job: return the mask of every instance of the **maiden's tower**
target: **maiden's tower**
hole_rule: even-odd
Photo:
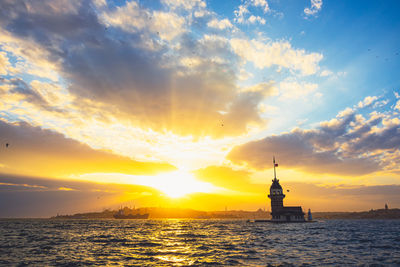
[[[280,185],[279,181],[276,177],[276,168],[279,165],[275,161],[275,157],[273,157],[274,173],[274,179],[272,180],[272,184],[270,188],[270,193],[268,196],[271,200],[271,213],[272,217],[271,222],[305,222],[304,215],[303,211],[301,206],[289,207],[285,207],[283,204],[283,199],[285,198],[285,194],[283,194],[283,190],[281,185]]]

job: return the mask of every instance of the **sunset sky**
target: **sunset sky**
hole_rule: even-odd
[[[0,217],[37,217],[114,208],[123,205],[142,207],[178,207],[208,210],[271,208],[267,196],[273,175],[272,155],[278,162],[277,174],[286,194],[285,204],[302,206],[317,211],[355,211],[400,206],[400,1],[250,0],[235,1],[171,0],[138,1],[74,0],[46,0],[42,1],[0,0]]]

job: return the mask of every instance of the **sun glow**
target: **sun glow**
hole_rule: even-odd
[[[148,186],[160,191],[170,198],[179,198],[192,193],[207,193],[221,191],[221,188],[215,186],[210,183],[197,180],[192,173],[184,170],[176,170],[178,171],[167,172],[154,175],[130,175],[119,173],[93,173],[76,176],[69,176],[76,179],[104,183],[109,183],[128,184]]]
[[[185,196],[185,195],[198,192],[207,193],[211,192],[215,190],[215,188],[212,184],[196,180],[194,176],[190,173],[182,170],[172,172],[159,174],[155,176],[149,177],[147,181],[143,181],[143,185],[147,185],[157,189],[163,192],[169,197],[173,198],[177,198]]]

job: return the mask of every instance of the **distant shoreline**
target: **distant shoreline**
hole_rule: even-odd
[[[139,208],[131,211],[139,214],[150,213],[149,219],[271,219],[270,212],[261,210],[255,211],[239,211],[235,210],[225,211],[212,211],[210,212],[187,209],[171,208]],[[396,209],[382,209],[357,212],[314,212],[312,215],[314,220],[343,219],[400,219],[400,209],[394,208]],[[52,219],[113,219],[113,215],[118,211],[110,210],[106,210],[102,212],[79,213],[71,215],[59,215],[49,218]]]
[[[227,219],[231,220],[260,219],[271,219],[270,212],[261,210],[255,211],[230,210],[226,211],[201,211],[188,209],[170,208],[161,208],[150,207],[135,209],[134,212],[142,214],[145,213],[150,213],[149,219]],[[388,220],[394,219],[395,220],[400,219],[400,209],[395,208],[393,209],[380,209],[367,211],[353,212],[313,212],[312,215],[314,220],[356,219],[359,220],[365,219]],[[115,210],[107,210],[100,212],[95,212],[79,213],[68,215],[58,215],[50,217],[42,217],[38,218],[32,217],[3,217],[2,220],[9,219],[41,219],[45,220],[52,219],[111,219],[115,220],[113,216],[117,211]]]
[[[394,209],[380,209],[367,211],[355,212],[317,212],[313,213],[313,218],[318,219],[400,219],[400,209],[396,208]]]

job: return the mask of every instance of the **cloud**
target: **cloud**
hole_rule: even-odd
[[[263,25],[266,23],[266,20],[263,18],[259,16],[256,16],[252,15],[248,18],[248,22],[252,24],[253,24],[257,22],[258,22]]]
[[[207,3],[201,0],[189,0],[191,1],[183,0],[162,0],[162,3],[174,9],[177,8],[182,8],[186,10],[191,10],[197,7],[205,8]]]
[[[249,13],[249,11],[246,5],[239,5],[238,9],[234,11],[235,16],[235,20],[234,21],[238,23],[244,23],[245,21],[244,15],[248,13]]]
[[[166,163],[138,162],[126,157],[119,156],[106,151],[96,150],[86,145],[71,139],[66,138],[61,134],[48,130],[35,127],[23,122],[17,123],[9,123],[0,120],[0,131],[2,140],[10,144],[5,150],[3,146],[0,152],[0,161],[3,165],[0,172],[28,175],[36,175],[60,177],[64,177],[73,174],[80,174],[96,172],[121,172],[133,174],[154,174],[159,172],[173,170],[174,167]]]
[[[285,79],[285,80],[279,83],[280,95],[281,98],[286,99],[293,99],[304,98],[306,97],[313,92],[315,92],[318,88],[318,84],[313,83],[301,82],[297,82],[296,80],[290,79]]]
[[[260,185],[252,183],[251,178],[251,172],[246,171],[242,170],[234,170],[228,167],[224,166],[209,166],[205,168],[200,169],[195,172],[196,177],[200,180],[211,183],[216,186],[222,188],[235,191],[239,194],[242,193],[262,193],[262,190],[260,190]]]
[[[29,217],[47,217],[54,216],[58,214],[72,214],[80,212],[87,212],[100,211],[106,208],[115,210],[121,205],[132,205],[132,200],[138,206],[150,206],[154,205],[151,198],[158,200],[159,192],[151,187],[128,184],[115,184],[109,183],[105,184],[81,181],[75,181],[59,179],[39,178],[38,177],[9,175],[0,174],[0,213],[2,218]]]
[[[379,98],[375,96],[368,96],[364,98],[364,100],[359,102],[357,106],[358,108],[362,108],[367,107],[371,105]]]
[[[71,95],[68,109],[72,108],[83,117],[101,113],[103,118],[122,120],[143,129],[151,129],[161,133],[170,132],[179,135],[202,137],[209,136],[216,138],[246,133],[253,126],[262,127],[265,123],[258,114],[257,107],[265,97],[261,94],[238,93],[236,71],[237,57],[221,39],[197,38],[183,27],[186,22],[185,18],[174,11],[177,7],[192,8],[184,2],[175,4],[167,1],[168,6],[175,6],[169,12],[161,11],[150,11],[133,2],[115,8],[95,10],[95,6],[85,1],[63,7],[64,2],[44,1],[39,4],[32,3],[28,6],[10,1],[4,5],[0,22],[7,35],[20,48],[12,50],[28,61],[55,71],[60,76],[66,91]],[[14,91],[42,107],[54,106],[56,97],[38,89],[38,83],[29,85],[25,82],[27,90]],[[29,51],[31,47],[37,50],[39,56],[25,54],[20,51]],[[229,121],[231,126],[220,129],[220,121]],[[247,110],[243,116],[236,116],[238,110]],[[195,5],[195,9],[204,8],[199,0]],[[50,11],[54,9],[54,13],[44,13],[47,7]],[[189,61],[201,58],[192,65]],[[45,87],[43,81],[39,87]],[[221,109],[227,113],[221,114]]]
[[[270,9],[267,1],[265,0],[251,0],[250,2],[253,6],[262,8],[264,13],[267,13]]]
[[[316,73],[319,68],[318,64],[323,58],[322,54],[316,53],[307,53],[303,50],[299,49],[294,49],[289,42],[285,41],[273,42],[269,42],[265,43],[254,39],[250,40],[234,38],[229,41],[234,52],[246,62],[252,62],[257,68],[261,69],[275,65],[298,71],[303,75],[311,75]]]
[[[306,16],[315,16],[322,8],[322,0],[311,0],[311,6],[309,9],[308,7],[304,9],[304,12]]]
[[[216,19],[214,19],[210,21],[207,23],[208,28],[209,27],[218,29],[223,30],[227,28],[232,28],[233,26],[229,20],[227,19],[220,20]]]
[[[66,187],[59,187],[58,190],[63,191],[75,191],[77,190],[72,188]]]
[[[18,38],[14,36],[0,27],[0,34],[2,37],[0,40],[0,49],[4,51],[1,53],[6,53],[8,58],[13,58],[13,63],[10,62],[6,63],[7,70],[9,75],[18,76],[22,74],[27,74],[57,82],[60,79],[56,71],[57,61],[48,61],[49,53],[38,45],[32,42],[28,39]]]
[[[280,178],[281,182],[284,189],[290,189],[290,193],[286,193],[285,203],[289,203],[292,201],[297,205],[301,204],[306,211],[309,207],[313,212],[322,211],[348,211],[367,211],[371,209],[383,209],[385,203],[389,203],[389,207],[396,207],[400,204],[398,196],[400,192],[400,186],[395,184],[389,185],[326,185],[297,182],[284,182],[284,178]]]
[[[244,69],[240,69],[240,71],[238,77],[239,80],[243,81],[248,79],[254,77],[254,75],[252,73],[248,72]]]
[[[240,24],[248,23],[253,24],[257,22],[261,24],[265,24],[266,23],[265,19],[259,16],[252,15],[250,11],[249,10],[250,7],[255,7],[260,8],[262,9],[264,14],[270,11],[270,9],[267,1],[265,0],[245,0],[243,4],[239,5],[237,9],[234,12],[235,17],[234,21]],[[247,14],[250,14],[247,18],[246,17]]]
[[[6,75],[8,73],[8,69],[10,65],[7,55],[5,52],[0,52],[0,75]]]
[[[0,182],[0,187],[1,185],[4,189],[4,186],[21,187],[25,189],[47,189],[47,187],[46,186],[36,185],[29,184],[23,183],[8,183]]]
[[[102,18],[107,25],[121,28],[125,31],[134,33],[139,32],[148,31],[153,34],[157,34],[161,38],[169,41],[175,38],[184,32],[185,32],[185,19],[174,13],[167,12],[143,10],[136,1],[126,2],[126,5],[118,7],[114,10],[103,13]]]
[[[352,109],[346,109],[338,114],[335,118],[329,121],[323,121],[316,129],[306,130],[296,128],[290,132],[266,137],[260,140],[247,143],[236,147],[228,154],[227,158],[237,164],[246,164],[252,168],[259,169],[271,168],[270,158],[275,154],[282,165],[291,168],[304,170],[313,173],[325,173],[343,175],[363,175],[379,171],[394,171],[399,169],[400,160],[396,157],[400,154],[400,121],[395,114],[380,114],[376,112],[372,112],[367,119]]]
[[[0,96],[9,100],[20,101],[24,101],[41,109],[48,111],[59,112],[63,112],[62,107],[68,104],[72,100],[69,96],[62,92],[62,89],[56,85],[51,83],[45,83],[35,80],[28,84],[19,78],[13,78],[9,79],[1,78],[0,79],[3,83],[2,91],[0,89]]]
[[[329,70],[323,70],[320,74],[321,77],[325,77],[333,75],[333,72]]]
[[[398,100],[395,106],[395,110],[396,108],[399,112],[400,110],[400,100]]]

